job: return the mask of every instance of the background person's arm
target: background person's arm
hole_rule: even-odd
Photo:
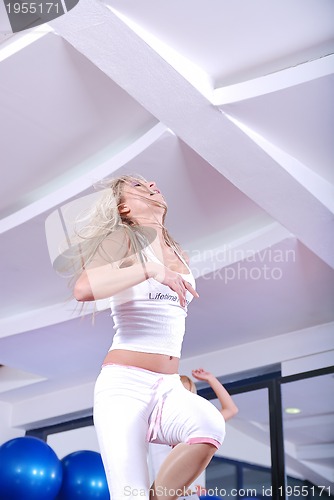
[[[229,393],[219,381],[213,374],[201,368],[191,371],[194,378],[204,381],[208,382],[212,389],[215,393],[221,405],[220,411],[226,421],[232,418],[238,413],[238,409]]]

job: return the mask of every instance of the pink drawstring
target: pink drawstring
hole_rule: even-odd
[[[173,389],[171,388],[164,393],[158,396],[158,400],[156,405],[150,416],[151,419],[147,434],[146,441],[150,442],[154,441],[157,437],[158,431],[161,425],[162,414],[164,403],[168,393]],[[152,390],[157,389],[158,394],[161,390],[161,383],[165,380],[161,376],[157,381],[152,388]]]
[[[146,437],[146,441],[150,442],[155,440],[157,437],[159,428],[161,427],[162,413],[166,397],[173,390],[174,384],[168,389],[165,389],[164,393],[162,392],[164,387],[160,384],[165,381],[165,377],[161,376],[154,384],[151,388],[152,391],[156,391],[154,396],[157,397],[157,402],[150,416],[150,422]],[[141,371],[148,372],[148,370],[133,366],[127,365],[120,365],[113,363],[105,363],[102,365],[102,369],[107,366],[118,366],[124,368],[133,369]],[[175,375],[178,379],[179,382],[179,376]]]

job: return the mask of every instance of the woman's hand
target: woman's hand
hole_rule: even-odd
[[[181,307],[186,307],[186,291],[190,292],[197,299],[199,295],[189,282],[186,281],[182,276],[182,275],[163,266],[159,264],[157,264],[150,262],[152,263],[147,263],[148,276],[153,278],[163,284],[167,286],[177,294],[179,298]]]

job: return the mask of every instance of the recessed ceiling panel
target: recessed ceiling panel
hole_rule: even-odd
[[[185,0],[181,2],[174,0],[164,3],[147,0],[138,1],[134,0],[104,0],[103,3],[111,6],[172,50],[180,54],[211,77],[213,88],[229,85],[251,79],[329,54],[334,48],[333,26],[332,21],[334,17],[334,3],[330,0],[311,0],[277,1],[255,0],[251,2],[222,0],[211,0],[209,6],[200,0]],[[158,43],[151,46],[159,50]],[[172,58],[168,61],[172,64]]]
[[[334,143],[333,139],[334,121],[333,106],[330,104],[334,102],[334,74],[326,77],[316,79],[306,83],[244,101],[223,106],[222,110],[238,120],[285,152],[292,156],[334,185]]]
[[[89,61],[61,38],[53,34],[49,34],[1,62],[1,83],[0,104],[2,120],[1,149],[2,167],[6,174],[6,185],[2,184],[0,200],[0,212],[4,217],[85,173],[129,145],[154,125],[157,120]]]

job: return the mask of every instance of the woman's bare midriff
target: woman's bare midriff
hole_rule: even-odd
[[[133,366],[155,372],[166,374],[173,374],[178,373],[179,367],[179,358],[166,355],[125,350],[119,349],[109,351],[102,364],[116,364],[128,366]]]

